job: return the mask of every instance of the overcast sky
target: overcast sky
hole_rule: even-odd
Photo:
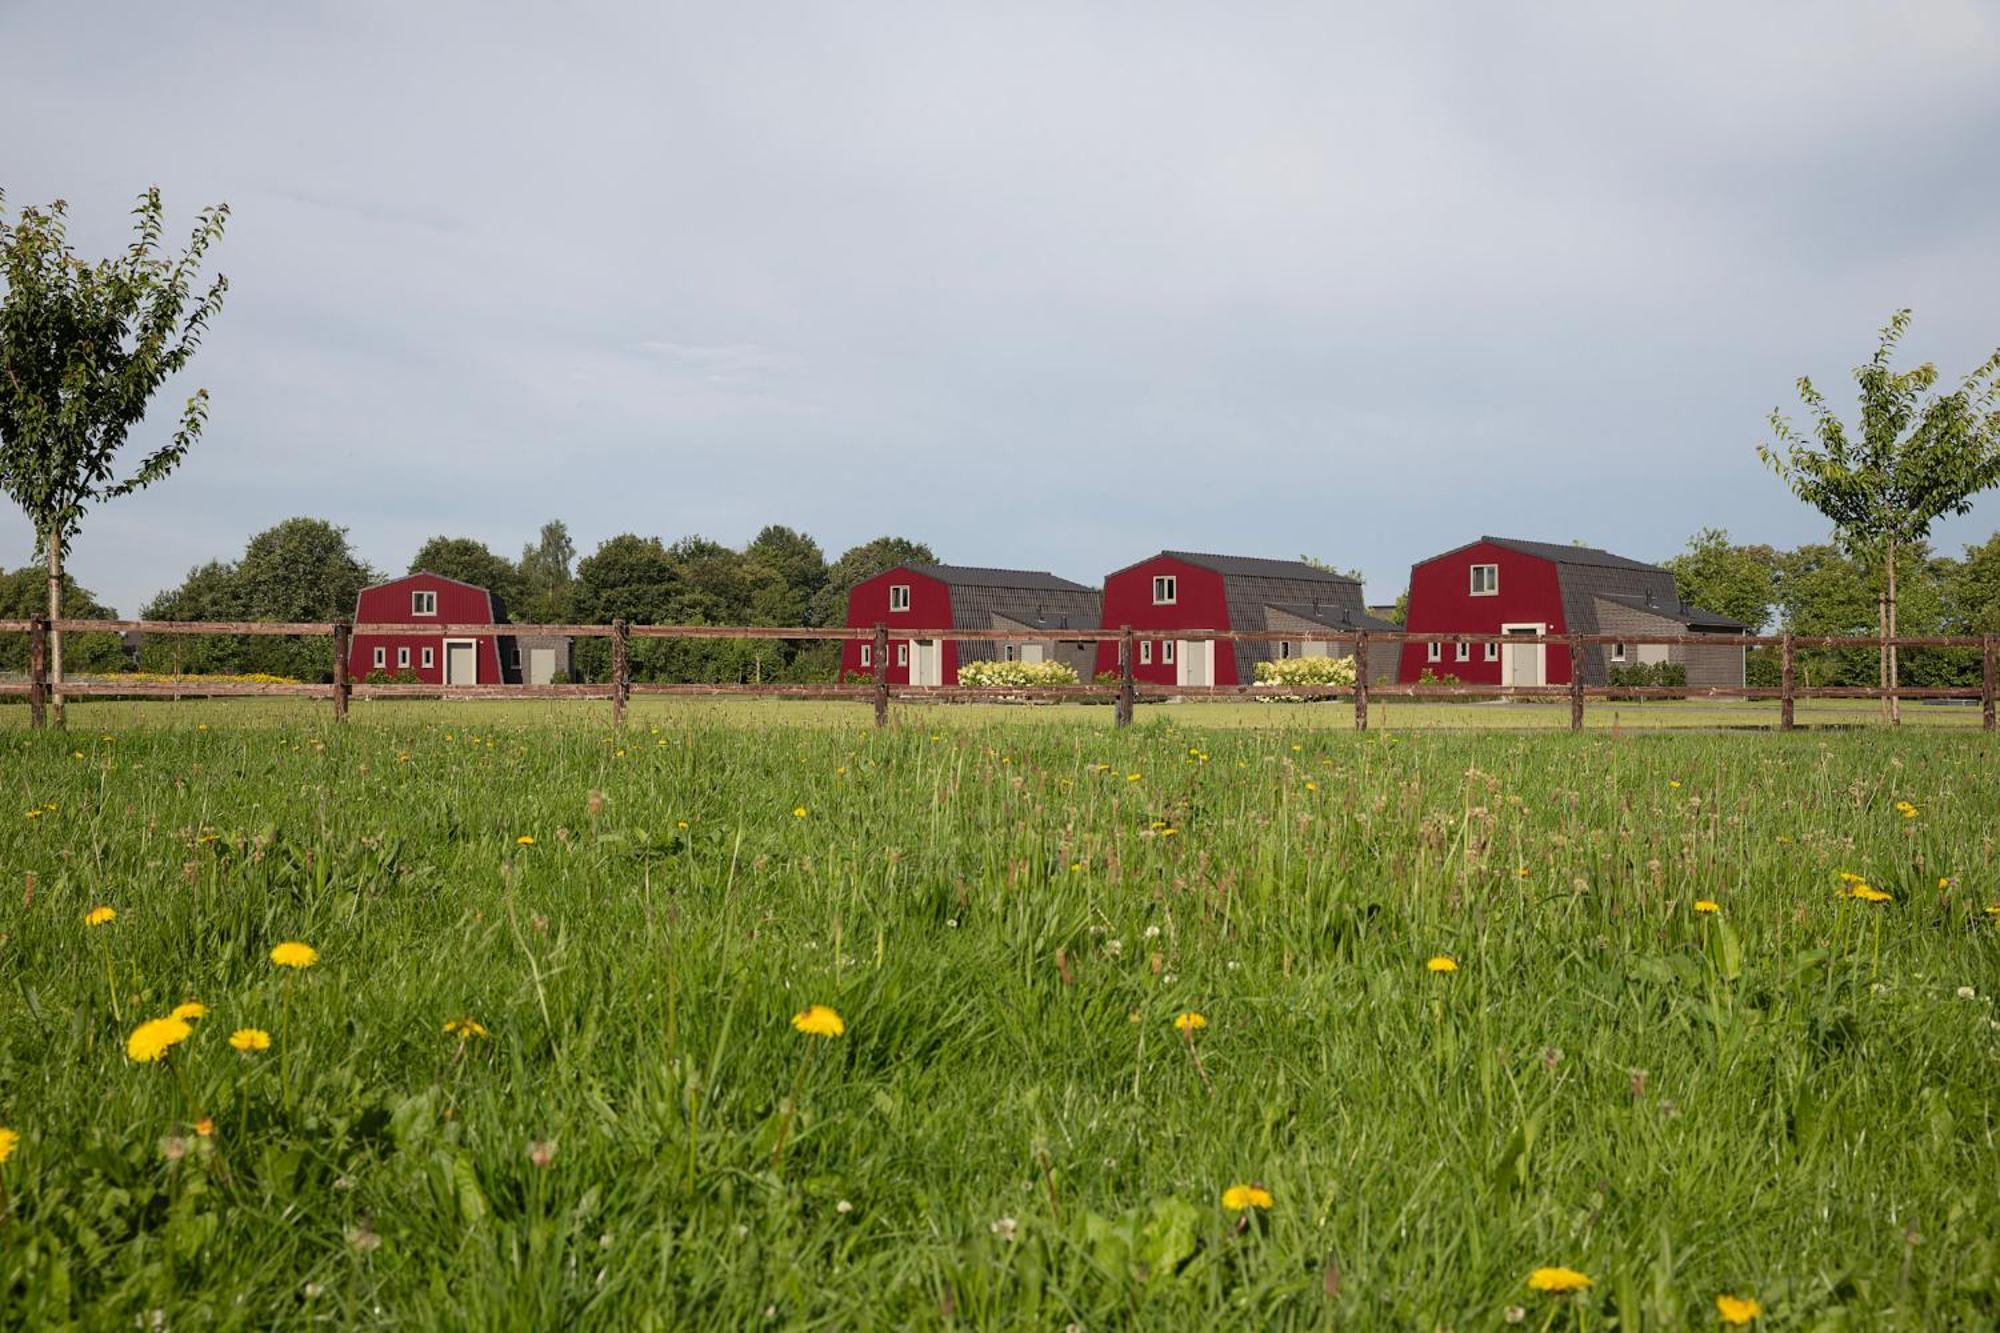
[[[1825,531],[1756,460],[1766,414],[1809,372],[1851,413],[1849,373],[1897,306],[1916,308],[1907,354],[1959,375],[2000,344],[2000,9],[1990,3],[1725,5],[1091,4],[116,4],[0,2],[0,183],[12,207],[64,197],[86,254],[123,245],[131,195],[157,182],[183,234],[199,205],[227,200],[229,304],[175,399],[161,403],[134,443],[157,442],[196,383],[214,395],[209,431],[173,478],[90,516],[73,557],[81,581],[126,614],[201,560],[238,554],[248,534],[297,513],[345,524],[364,559],[398,573],[428,535],[471,535],[512,556],[549,517],[567,520],[582,552],[620,531],[744,542],[768,521],[808,530],[829,552],[886,532],[927,540],[947,561],[1050,569],[1087,582],[1162,547],[1325,559],[1364,569],[1376,600],[1401,590],[1411,562],[1484,533],[1594,544],[1659,559],[1704,525],[1787,545]],[[1952,547],[2000,527],[1992,498],[1938,533]],[[15,510],[0,511],[0,557],[25,562],[32,535]]]

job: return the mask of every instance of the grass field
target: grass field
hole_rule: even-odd
[[[1151,709],[1121,734],[1103,710],[906,709],[880,734],[861,707],[644,708],[615,736],[598,710],[464,705],[361,706],[345,728],[296,705],[78,705],[67,733],[29,733],[0,713],[0,1124],[20,1136],[0,1168],[0,1325],[181,1328],[310,1324],[518,1328],[1077,1327],[1715,1327],[1718,1294],[1759,1301],[1758,1328],[1990,1328],[2000,1322],[2000,1027],[1996,1027],[1996,744],[1976,730],[1519,734],[1397,728],[1356,736],[1342,710],[1228,705]],[[128,1057],[134,1029],[191,1000],[209,1009],[157,1063]],[[1594,1280],[1568,1298],[1530,1290],[1533,1271],[1562,1265]],[[843,1016],[839,1037],[793,1029],[810,1003]],[[313,967],[273,965],[284,941],[317,950]],[[1270,1207],[1223,1205],[1237,1185],[1266,1190]],[[233,1050],[237,1029],[268,1032],[268,1051]],[[1890,898],[1842,896],[1843,871]]]

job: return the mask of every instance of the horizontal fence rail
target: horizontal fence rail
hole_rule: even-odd
[[[36,618],[0,621],[0,632],[29,636],[27,680],[0,682],[0,697],[27,697],[34,727],[46,726],[50,704],[70,698],[292,697],[331,701],[335,718],[346,719],[350,700],[408,698],[609,700],[615,725],[622,723],[631,696],[776,698],[811,701],[871,701],[878,726],[887,724],[890,702],[1112,702],[1118,726],[1130,724],[1136,703],[1170,700],[1352,699],[1356,729],[1367,729],[1371,698],[1569,700],[1572,729],[1581,729],[1587,699],[1730,699],[1779,701],[1781,729],[1792,730],[1798,700],[1979,700],[1985,730],[1996,728],[1996,636],[1866,636],[1445,633],[1365,630],[1272,631],[1110,628],[1054,631],[870,626],[814,627],[682,625],[531,625],[308,622],[196,622]],[[331,640],[329,684],[178,680],[59,680],[50,669],[50,639],[54,633],[323,637]],[[497,637],[606,638],[612,642],[609,682],[554,685],[358,683],[350,679],[349,648],[355,635],[485,639]],[[629,648],[632,639],[860,642],[872,646],[871,679],[865,683],[834,682],[781,684],[634,682],[630,675]],[[1115,683],[1031,687],[891,684],[887,677],[890,642],[1117,644]],[[1345,685],[1165,685],[1136,678],[1137,645],[1141,639],[1260,644],[1301,641],[1309,636],[1357,662],[1356,683]],[[1571,681],[1553,685],[1369,681],[1367,666],[1371,647],[1446,644],[1562,647],[1570,651]],[[1635,647],[1775,648],[1781,659],[1778,685],[1586,685],[1576,667],[1583,649],[1617,644]],[[1798,652],[1835,649],[1957,649],[1979,653],[1980,682],[1965,686],[1811,686],[1796,682]],[[1458,664],[1425,662],[1425,669]]]

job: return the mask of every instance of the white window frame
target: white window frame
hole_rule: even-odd
[[[864,668],[872,668],[872,644],[862,643],[859,650],[859,665]]]
[[[435,665],[434,647],[426,646],[421,649],[421,662],[424,669],[433,669]]]
[[[408,669],[411,664],[411,652],[409,646],[399,646],[397,651],[398,661],[398,669]]]
[[[1485,662],[1496,663],[1500,660],[1499,643],[1490,641],[1484,644],[1483,658]]]
[[[1624,663],[1626,659],[1626,643],[1618,642],[1611,645],[1610,661],[1614,663]]]
[[[386,646],[378,645],[374,647],[372,660],[374,669],[386,669],[387,655]]]
[[[1470,565],[1469,595],[1476,597],[1498,596],[1498,563],[1480,563]],[[1481,587],[1481,575],[1483,571],[1491,577],[1486,587]]]
[[[1152,581],[1152,604],[1157,605],[1177,605],[1177,575],[1156,575]]]
[[[1471,659],[1471,644],[1467,641],[1461,640],[1455,644],[1455,661],[1459,663],[1469,663]]]
[[[896,584],[889,587],[889,612],[894,613],[907,613],[911,608],[911,585],[903,584]]]
[[[1160,660],[1162,664],[1171,665],[1176,661],[1176,641],[1166,640],[1161,642],[1161,653]]]
[[[411,615],[416,616],[437,617],[437,593],[432,590],[411,590]]]
[[[1426,644],[1426,658],[1428,663],[1442,663],[1442,642],[1433,641]]]
[[[896,654],[896,666],[903,668],[907,668],[909,664],[909,643],[898,643]]]
[[[1278,646],[1280,660],[1284,660],[1289,659],[1292,655],[1292,645],[1290,641],[1280,641]]]
[[[1139,640],[1139,665],[1151,665],[1153,660],[1153,653],[1152,649],[1153,641],[1149,640]]]

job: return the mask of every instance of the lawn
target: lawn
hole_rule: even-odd
[[[1,1168],[0,1325],[644,1327],[1506,1327],[1715,1327],[1718,1295],[1759,1301],[1759,1328],[1992,1328],[2000,1319],[1995,883],[1995,742],[1975,729],[1521,733],[1414,727],[1353,734],[1344,708],[1157,706],[1120,734],[1104,709],[904,709],[879,733],[863,707],[641,705],[615,735],[601,706],[360,704],[346,727],[298,704],[78,705],[67,733],[0,732],[0,1124],[20,1136]],[[190,1001],[208,1009],[157,1062],[130,1058],[134,1030]],[[1561,1265],[1593,1279],[1571,1297],[1531,1291],[1530,1274]],[[840,1014],[840,1036],[795,1030],[809,1004]],[[306,968],[271,961],[287,941],[317,952]],[[268,1050],[235,1050],[240,1029],[268,1033]]]

